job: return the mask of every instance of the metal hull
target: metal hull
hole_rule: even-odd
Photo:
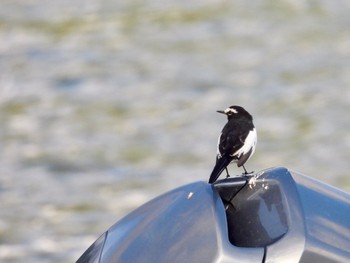
[[[350,195],[330,186],[284,168],[274,168],[259,172],[252,177],[236,177],[218,181],[213,185],[202,182],[197,182],[177,188],[154,199],[133,211],[110,228],[79,258],[78,263],[86,262],[107,263],[117,262],[124,263],[190,262],[211,263],[278,262],[289,263],[296,262],[309,263],[350,262]]]

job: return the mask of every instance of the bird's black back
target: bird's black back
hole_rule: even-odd
[[[231,119],[227,122],[222,131],[219,141],[218,150],[222,156],[226,154],[231,155],[243,146],[245,140],[248,135],[250,130],[254,129],[254,126],[251,119],[243,118],[244,117],[236,119]]]

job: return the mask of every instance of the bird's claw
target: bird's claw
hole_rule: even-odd
[[[252,172],[243,172],[242,174],[243,176],[247,176],[248,177],[253,176],[255,171],[250,171]]]

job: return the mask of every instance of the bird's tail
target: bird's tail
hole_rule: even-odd
[[[218,159],[216,163],[215,167],[214,167],[209,179],[208,183],[212,184],[213,183],[216,181],[222,172],[229,164],[232,160],[232,158],[228,158],[224,156],[221,157],[223,158]]]

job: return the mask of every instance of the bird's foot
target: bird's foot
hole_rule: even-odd
[[[246,171],[241,174],[244,176],[250,177],[253,176],[255,171],[248,172]]]
[[[254,171],[250,172],[247,172],[246,168],[245,168],[243,164],[242,166],[244,170],[245,171],[241,174],[244,176],[250,176],[254,174]]]
[[[228,171],[227,167],[225,168],[226,172],[226,178],[229,178],[230,176],[229,172]]]

